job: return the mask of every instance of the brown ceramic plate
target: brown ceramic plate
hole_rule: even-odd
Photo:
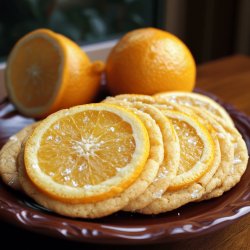
[[[241,179],[240,183],[231,190],[220,197],[212,200],[189,204],[174,211],[155,216],[144,216],[137,214],[119,212],[111,216],[96,220],[88,220],[72,219],[60,216],[42,208],[27,197],[11,190],[0,182],[0,219],[26,229],[56,237],[70,240],[86,242],[120,244],[141,244],[167,242],[199,236],[219,229],[231,223],[250,212],[250,187],[249,183],[250,175],[250,164],[248,164],[248,169]],[[7,103],[2,103],[0,106],[0,147],[7,138],[32,120],[24,118],[13,111],[13,107]],[[229,105],[223,104],[231,115],[248,145],[248,149],[250,149],[250,118],[235,109]]]

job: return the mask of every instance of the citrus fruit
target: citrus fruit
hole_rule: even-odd
[[[130,32],[125,35],[112,50],[108,58],[106,66],[107,84],[109,91],[113,94],[131,93],[138,94],[154,94],[159,92],[175,90],[192,91],[195,83],[196,73],[196,66],[192,55],[189,50],[183,42],[175,36],[165,31],[154,28],[142,28]]]
[[[26,171],[31,181],[42,191],[52,197],[61,201],[72,203],[80,203],[95,202],[106,199],[120,193],[135,181],[142,171],[149,154],[149,139],[147,131],[140,119],[135,115],[127,110],[117,106],[108,104],[90,104],[75,107],[68,109],[59,111],[51,115],[40,123],[26,143],[24,156]]]
[[[173,125],[179,139],[180,147],[180,161],[177,176],[173,178],[167,191],[173,191],[178,190],[191,184],[200,179],[205,173],[209,171],[214,158],[215,152],[215,148],[213,140],[210,134],[206,128],[199,122],[195,118],[183,113],[175,111],[170,111],[166,109],[162,108],[161,110],[166,117],[172,121]]]
[[[161,103],[165,104],[165,102],[169,103],[178,104],[182,106],[193,107],[197,107],[207,111],[226,121],[226,122],[232,126],[234,126],[234,124],[231,118],[224,108],[221,106],[216,102],[210,98],[206,96],[200,94],[194,93],[190,93],[178,91],[171,91],[173,92],[160,93],[155,95],[154,97],[157,103]]]
[[[35,117],[43,117],[62,108],[67,108],[76,105],[90,102],[96,96],[99,86],[101,74],[104,67],[101,62],[91,63],[84,51],[79,46],[69,39],[59,34],[53,32],[47,29],[38,29],[28,34],[19,40],[11,52],[8,61],[6,71],[6,87],[10,98],[20,112],[28,116]]]

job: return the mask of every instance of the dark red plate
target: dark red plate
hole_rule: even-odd
[[[116,244],[141,244],[167,242],[194,237],[215,231],[231,223],[250,212],[250,163],[239,184],[219,198],[214,199],[197,203],[192,203],[182,207],[174,211],[154,216],[146,216],[122,212],[101,219],[91,220],[72,219],[60,216],[41,207],[27,197],[10,189],[0,181],[0,219],[8,222],[25,229],[44,234],[56,237],[75,241]],[[14,110],[13,106],[7,102],[3,102],[0,106],[0,148],[7,139],[7,138],[32,121],[17,114]],[[238,111],[229,105],[223,104],[232,117],[236,125],[242,134],[248,146],[248,151],[250,151],[250,118]],[[211,97],[220,102],[215,96]]]

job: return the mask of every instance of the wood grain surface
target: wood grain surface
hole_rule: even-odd
[[[231,103],[240,110],[250,115],[250,57],[238,55],[236,56],[230,57],[218,60],[213,62],[207,63],[198,67],[197,82],[197,86],[212,93],[216,95],[226,102]]]
[[[23,245],[28,249],[30,247],[34,247],[34,243],[39,243],[39,247],[49,247],[50,245],[54,245],[59,249],[116,249],[120,250],[125,249],[150,250],[148,249],[159,250],[173,250],[194,250],[210,250],[227,250],[250,249],[250,215],[244,217],[235,223],[217,232],[198,238],[161,245],[133,246],[114,246],[86,244],[80,244],[58,240],[20,230],[4,223],[0,223],[1,244],[6,244],[10,245],[9,236],[16,242],[23,242]],[[250,115],[250,57],[238,55],[207,63],[198,67],[197,80],[197,87],[208,91],[218,96],[224,101],[232,104],[242,111]]]
[[[226,102],[234,105],[238,109],[250,115],[250,57],[239,55],[234,56],[221,59],[198,66],[197,79],[197,87],[208,91],[216,95]],[[250,214],[237,222],[217,232],[203,237],[199,239],[194,239],[183,242],[179,242],[163,246],[159,246],[158,248],[151,248],[161,250],[166,249],[191,250],[196,249],[203,250],[237,250],[239,249],[250,250]]]

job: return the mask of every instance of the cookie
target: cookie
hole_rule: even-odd
[[[160,104],[156,104],[159,108],[165,105],[169,109],[180,111],[181,110],[189,114],[193,112],[195,113],[205,121],[206,120],[209,122],[217,133],[218,138],[220,146],[221,154],[221,161],[220,165],[218,169],[211,180],[206,187],[206,191],[198,201],[205,200],[221,196],[225,192],[229,190],[237,184],[240,180],[245,171],[247,166],[248,158],[247,148],[245,143],[240,134],[237,130],[228,120],[228,118],[216,115],[208,111],[203,108],[199,108],[189,105],[189,107],[180,105],[174,102],[171,102],[167,99],[161,99]]]
[[[197,115],[202,119],[208,121],[209,123],[213,128],[217,134],[217,137],[219,142],[221,154],[221,161],[219,166],[213,177],[206,187],[206,191],[203,195],[200,200],[203,200],[205,196],[217,187],[220,186],[226,176],[223,174],[226,170],[232,163],[233,162],[234,148],[232,143],[231,142],[230,137],[223,127],[211,116],[209,112],[193,107],[192,109],[195,113]]]
[[[212,99],[206,96],[197,93],[183,92],[176,91],[172,91],[170,92],[161,93],[154,95],[155,102],[159,103],[167,101],[168,101],[172,103],[177,104],[181,106],[192,107],[197,107],[209,112],[210,113],[222,118],[224,120],[229,124],[234,127],[234,124],[231,118],[224,108]]]
[[[182,111],[185,113],[193,115],[195,114],[200,122],[208,122],[209,127],[211,125],[215,132],[216,132],[220,147],[221,157],[221,161],[219,166],[216,172],[213,177],[210,181],[205,188],[207,190],[206,191],[203,195],[200,200],[204,199],[204,197],[214,189],[220,186],[226,176],[223,173],[227,171],[227,170],[231,165],[233,161],[234,149],[233,144],[230,139],[231,137],[225,130],[221,124],[212,117],[210,112],[207,111],[200,108],[194,107],[185,107],[172,103],[166,102],[167,108],[172,107],[170,108],[178,111]]]
[[[217,187],[209,193],[203,196],[202,199],[206,200],[209,199],[221,196],[225,192],[229,190],[233,187],[239,182],[247,167],[248,159],[248,153],[246,144],[241,135],[237,130],[237,129],[231,126],[224,120],[213,115],[213,119],[215,120],[222,126],[229,136],[234,149],[233,154],[234,155],[231,163],[225,166],[216,176],[222,180],[221,185]]]
[[[163,194],[167,189],[173,177],[175,177],[178,170],[179,161],[180,157],[180,147],[178,138],[174,129],[170,121],[164,116],[160,110],[149,104],[138,102],[121,101],[117,99],[113,98],[112,100],[106,101],[125,107],[132,107],[142,111],[148,114],[155,120],[161,131],[163,137],[164,149],[164,159],[160,167],[157,175],[155,179],[151,184],[145,191],[144,193],[134,200],[133,200],[122,210],[129,211],[133,211],[138,210],[143,208],[149,204],[155,199]]]
[[[38,203],[43,206],[59,214],[71,217],[90,218],[96,218],[105,216],[113,213],[123,208],[133,199],[134,199],[143,193],[152,182],[157,174],[159,167],[163,160],[163,154],[164,152],[162,136],[159,128],[153,119],[148,115],[135,109],[135,112],[142,120],[148,130],[150,142],[150,152],[149,157],[142,172],[136,181],[123,192],[116,196],[96,203],[78,204],[70,204],[56,200],[46,195],[32,184],[25,171],[23,156],[24,145],[19,156],[19,177],[20,183],[25,193],[32,198]]]
[[[152,96],[139,94],[119,94],[121,95],[117,95],[114,97],[108,97],[102,102],[111,102],[115,100],[121,101],[134,102],[140,102],[148,104],[152,104],[155,103],[155,99]]]
[[[188,203],[195,201],[201,198],[204,193],[206,193],[206,188],[208,184],[211,180],[218,168],[220,164],[221,158],[220,148],[217,136],[215,131],[211,129],[211,128],[206,122],[205,124],[209,130],[213,140],[215,147],[215,154],[214,159],[209,170],[197,181],[182,189],[174,191],[170,191],[168,190],[160,197],[143,209],[142,208],[139,212],[146,214],[156,214],[164,212],[170,211]],[[168,111],[169,111],[168,107],[160,106],[159,107],[164,114],[168,115]]]
[[[0,175],[3,182],[12,188],[16,190],[20,190],[21,188],[18,178],[17,167],[17,158],[20,151],[22,142],[25,138],[31,134],[34,129],[36,125],[36,123],[34,123],[24,128],[16,134],[10,137],[8,141],[6,143],[2,148],[0,152]]]
[[[220,165],[218,169],[211,180],[206,187],[206,191],[198,201],[205,200],[221,196],[225,192],[229,190],[233,187],[239,182],[241,177],[244,173],[246,169],[247,165],[248,158],[247,149],[245,143],[237,129],[229,123],[227,117],[226,119],[221,116],[216,115],[204,109],[199,108],[192,106],[187,107],[187,106],[178,105],[174,102],[170,102],[167,98],[163,100],[161,100],[161,104],[156,104],[159,108],[166,105],[168,109],[180,111],[181,110],[189,114],[194,112],[205,121],[206,119],[212,126],[217,134],[220,146],[221,154],[221,161]],[[236,172],[234,166],[236,164]]]
[[[205,198],[211,191],[220,186],[226,177],[226,175],[225,174],[232,164],[234,156],[234,147],[232,142],[231,141],[231,137],[225,130],[221,124],[212,117],[210,113],[206,111],[199,108],[194,107],[190,108],[184,108],[182,106],[182,110],[185,112],[190,113],[190,109],[192,113],[193,112],[199,117],[204,120],[208,121],[209,123],[213,128],[217,134],[217,137],[219,142],[221,154],[221,161],[219,166],[213,177],[206,187],[206,191],[203,195],[199,201],[205,199]]]

